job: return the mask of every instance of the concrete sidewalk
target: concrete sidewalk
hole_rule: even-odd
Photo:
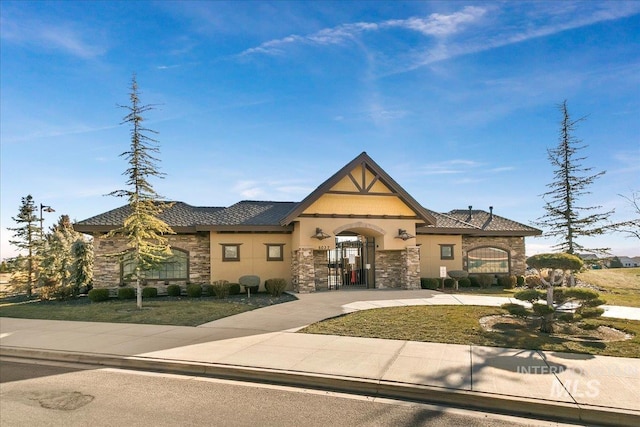
[[[85,363],[95,365],[209,376],[299,386],[450,405],[507,413],[599,425],[640,425],[640,359],[635,359],[461,345],[304,334],[294,333],[298,328],[327,317],[373,306],[435,304],[453,298],[462,303],[472,303],[468,296],[408,291],[369,292],[368,295],[357,292],[341,292],[311,295],[298,295],[299,300],[249,312],[196,327],[120,324],[0,318],[0,355],[4,357],[22,357]],[[503,303],[496,299],[494,305]]]

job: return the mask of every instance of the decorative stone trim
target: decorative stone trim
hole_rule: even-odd
[[[315,292],[316,288],[315,277],[314,252],[312,248],[301,248],[292,252],[292,275],[293,291],[300,293],[308,293]]]

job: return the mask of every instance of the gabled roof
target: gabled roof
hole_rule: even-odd
[[[380,181],[394,193],[408,206],[415,212],[418,218],[428,224],[435,224],[436,221],[429,211],[423,207],[410,195],[374,161],[368,156],[366,152],[362,153],[342,168],[319,186],[303,200],[294,207],[280,222],[281,225],[288,225],[298,217],[316,201],[326,193],[351,172],[355,168],[362,165],[375,175],[378,180]]]
[[[508,219],[483,210],[453,210],[445,214],[435,214],[437,221],[435,225],[430,225],[417,228],[417,234],[423,234],[458,233],[474,235],[490,236],[505,235],[530,236],[543,234],[541,230]]]

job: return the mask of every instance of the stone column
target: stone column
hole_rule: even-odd
[[[308,293],[315,292],[315,282],[314,253],[312,248],[302,247],[292,252],[292,280],[294,292],[303,293]]]
[[[418,246],[408,246],[402,253],[402,289],[420,289],[420,251]]]

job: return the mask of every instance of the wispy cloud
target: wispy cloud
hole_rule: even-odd
[[[15,19],[11,16],[3,16],[0,21],[2,29],[0,32],[3,42],[12,43],[28,46],[35,49],[60,51],[70,55],[86,59],[98,57],[106,52],[106,46],[96,40],[96,30],[84,29],[74,23],[59,22],[53,23],[27,19],[21,20]]]
[[[640,13],[640,2],[612,2],[594,3],[589,7],[570,7],[558,8],[556,2],[551,6],[537,7],[535,2],[531,4],[523,2],[522,7],[532,7],[524,22],[511,22],[512,14],[508,9],[511,5],[502,8],[493,5],[488,7],[467,6],[456,12],[448,14],[434,13],[424,17],[414,17],[376,22],[349,23],[323,29],[307,35],[293,34],[283,38],[271,40],[243,51],[239,56],[262,55],[283,55],[289,47],[300,45],[315,46],[342,45],[358,40],[365,34],[372,34],[399,29],[418,33],[426,37],[422,40],[418,39],[413,47],[408,47],[390,53],[392,58],[383,74],[387,75],[409,71],[445,60],[489,50],[606,21],[618,19]],[[546,24],[538,24],[538,22],[551,22]]]
[[[465,24],[474,22],[484,15],[486,9],[469,6],[460,11],[449,15],[434,13],[425,18],[413,17],[406,19],[387,20],[379,23],[367,22],[350,23],[324,29],[308,35],[290,35],[286,37],[265,42],[258,46],[243,51],[240,55],[245,56],[253,54],[282,54],[286,45],[299,44],[304,44],[321,46],[342,44],[355,38],[364,33],[373,32],[397,28],[418,32],[422,34],[437,37],[442,37],[450,35],[458,31]]]

